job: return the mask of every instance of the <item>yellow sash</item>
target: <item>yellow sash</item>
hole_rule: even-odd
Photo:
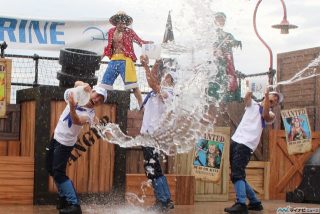
[[[137,82],[137,78],[136,73],[135,66],[131,58],[127,57],[123,54],[113,54],[111,60],[125,60],[125,78],[125,82]]]

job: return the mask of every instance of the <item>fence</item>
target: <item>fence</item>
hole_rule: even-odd
[[[34,87],[41,85],[58,85],[60,81],[56,79],[57,71],[61,70],[61,66],[58,62],[59,58],[57,57],[43,57],[36,54],[32,56],[19,55],[11,54],[4,54],[5,57],[12,59],[13,67],[12,65],[11,94],[11,98],[10,103],[16,103],[16,91],[27,88]],[[241,88],[241,94],[245,93],[244,92],[244,80],[249,78],[251,79],[255,79],[254,81],[250,81],[254,90],[255,97],[260,98],[263,96],[263,89],[265,84],[268,80],[270,72],[246,75],[238,71],[237,70],[237,74],[239,78],[238,81]],[[141,64],[136,64],[137,75],[140,88],[143,94],[147,93],[151,90],[148,86],[146,79],[144,70]],[[100,82],[105,71],[108,63],[108,61],[102,61],[100,68],[97,72],[96,70],[96,75],[98,78],[98,82]],[[118,77],[114,84],[114,88],[118,90],[123,90],[124,86],[122,80]],[[131,99],[130,109],[133,109],[137,107],[136,99]],[[183,75],[182,73],[177,76]],[[133,94],[130,95],[133,97]]]

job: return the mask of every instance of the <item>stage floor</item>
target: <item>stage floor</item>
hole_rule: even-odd
[[[193,205],[181,205],[174,207],[176,208],[168,213],[181,214],[217,214],[224,213],[224,208],[233,204],[233,201],[227,202],[198,202]],[[129,206],[122,206],[94,205],[82,205],[82,209],[84,214],[102,214],[106,213],[119,214],[129,214],[154,213],[142,208],[135,207]],[[32,214],[36,213],[47,214],[51,214],[58,213],[54,206],[32,206],[28,205],[24,206],[12,205],[0,205],[0,214]],[[248,212],[253,214],[258,213],[268,214],[272,214],[277,213],[277,208],[287,208],[287,206],[294,208],[317,208],[318,212],[312,212],[315,213],[319,213],[320,208],[320,204],[307,204],[287,203],[283,201],[263,201],[264,211],[260,212]],[[295,212],[298,213],[307,213],[305,212]]]

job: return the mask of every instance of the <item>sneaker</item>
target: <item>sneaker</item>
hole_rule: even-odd
[[[65,208],[60,210],[59,213],[60,214],[82,214],[82,211],[80,205],[77,205],[74,204],[70,205]]]
[[[60,210],[61,209],[66,208],[68,205],[68,201],[67,203],[66,197],[60,197],[59,195],[57,202],[56,209]]]
[[[255,203],[253,204],[249,203],[248,208],[248,210],[261,211],[263,210],[263,206],[262,206],[261,202],[257,202],[259,203]]]
[[[228,213],[237,214],[248,214],[248,209],[246,205],[247,204],[235,203],[234,205],[228,208],[225,208],[224,211]]]
[[[174,205],[173,201],[169,199],[167,202],[166,207],[168,209],[174,209]]]

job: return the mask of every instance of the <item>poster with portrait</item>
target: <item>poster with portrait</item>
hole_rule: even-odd
[[[217,182],[220,180],[224,154],[226,138],[224,135],[211,133],[206,133],[203,138],[197,140],[194,151],[193,160],[193,165],[192,172],[196,179],[208,180],[209,181]]]
[[[0,63],[0,118],[5,116],[6,114],[6,68],[5,63],[1,62]]]
[[[285,129],[287,142],[288,154],[290,155],[308,152],[311,151],[312,147],[312,139],[310,126],[309,122],[306,108],[302,108],[300,109],[281,110],[281,114],[282,118]]]

